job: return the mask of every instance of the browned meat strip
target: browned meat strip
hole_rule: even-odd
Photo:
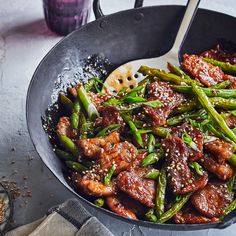
[[[209,142],[204,145],[204,148],[209,152],[214,155],[214,156],[217,160],[218,163],[223,163],[231,157],[233,153],[233,146],[229,143],[219,139],[216,139],[215,141]]]
[[[124,170],[126,170],[131,163],[135,160],[138,153],[136,148],[130,143],[126,141],[124,142],[115,144],[111,146],[109,144],[105,146],[99,157],[99,162],[101,166],[101,168],[107,170],[111,168],[114,163],[116,165],[115,174],[117,174]]]
[[[203,160],[203,164],[204,168],[210,172],[214,173],[219,179],[224,180],[229,180],[234,174],[234,168],[229,165],[230,164],[225,163],[221,163],[221,164],[216,161],[212,156],[208,155],[205,154]]]
[[[112,124],[121,124],[119,125],[124,126],[124,124],[123,120],[118,111],[116,107],[112,106],[105,106],[107,107],[102,107],[99,111],[101,117],[97,118],[96,123],[95,125],[98,126],[106,127]]]
[[[222,71],[219,67],[211,65],[211,64],[204,61],[199,57],[195,55],[191,55],[185,54],[183,56],[184,61],[183,59],[182,65],[183,69],[191,75],[196,79],[198,80],[203,84],[209,87],[219,83],[227,79]]]
[[[187,146],[189,154],[188,160],[195,161],[201,159],[203,150],[203,136],[199,130],[200,129],[194,128],[185,123],[180,126],[172,128],[172,134],[177,137],[182,138],[183,134],[186,133],[191,136],[193,141],[196,145],[197,146],[197,150],[195,150],[189,146]]]
[[[154,125],[164,125],[166,122],[166,120],[173,109],[182,103],[183,99],[182,95],[173,91],[168,83],[166,82],[156,81],[158,82],[154,82],[147,86],[148,95],[148,99],[149,101],[154,100],[158,100],[162,102],[163,106],[159,108],[153,108],[149,106],[145,106],[144,108],[144,112],[150,117]]]
[[[226,120],[227,125],[231,128],[235,128],[236,126],[236,116],[230,115],[232,116],[229,116]]]
[[[112,182],[107,186],[103,185],[101,181],[100,176],[92,173],[88,173],[83,176],[76,172],[73,172],[72,177],[72,182],[74,183],[75,187],[82,191],[86,194],[99,197],[102,196],[110,196],[114,194],[115,192],[115,187],[114,182]]]
[[[191,171],[189,167],[187,162],[189,154],[186,146],[182,140],[177,137],[173,136],[162,141],[162,146],[166,154],[167,168],[170,185],[172,188],[174,193],[179,194],[185,194],[191,192],[198,191],[196,190],[201,189],[207,184],[208,176],[205,172],[203,176],[198,176]]]
[[[206,216],[211,218],[214,217],[219,217],[227,205],[231,202],[233,198],[233,194],[227,192],[227,184],[219,182],[216,183],[208,183],[206,187],[204,189],[200,190],[193,195],[191,199],[192,204],[194,205],[197,210]]]
[[[218,222],[219,220],[220,219],[215,217],[211,218],[208,218],[202,215],[191,207],[188,207],[178,212],[173,218],[174,222],[178,224],[199,224],[203,223]]]
[[[132,198],[147,206],[148,207],[154,207],[155,189],[155,181],[148,179],[144,178],[144,176],[148,173],[149,169],[150,168],[142,168],[136,167],[138,168],[134,168],[129,171],[125,171],[120,173],[117,178],[117,187],[121,190],[127,194]]]
[[[68,117],[61,117],[59,120],[58,124],[57,125],[56,130],[57,134],[64,135],[65,135],[70,138],[73,139],[75,139],[77,136],[77,131],[71,128],[70,125],[70,118]]]
[[[106,202],[109,208],[114,212],[118,214],[127,218],[133,219],[137,219],[137,217],[135,213],[129,208],[129,206],[120,200],[119,196],[115,195],[111,196],[106,198]]]
[[[103,149],[104,147],[109,145],[112,146],[117,143],[119,143],[120,139],[119,134],[116,132],[114,132],[108,135],[109,136],[95,138],[87,139],[81,139],[78,141],[78,145],[84,154],[85,155],[88,157],[98,157],[104,149]]]
[[[231,54],[224,51],[222,45],[218,44],[215,48],[205,51],[204,52],[200,54],[200,56],[209,58],[225,62],[228,62],[232,64],[236,64],[236,52]]]

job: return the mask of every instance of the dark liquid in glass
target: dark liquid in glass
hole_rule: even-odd
[[[82,25],[88,22],[90,16],[91,10],[92,0],[43,0],[43,6],[46,22],[48,27],[54,32],[61,35],[66,35],[71,32],[78,28]]]

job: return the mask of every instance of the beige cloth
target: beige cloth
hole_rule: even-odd
[[[67,201],[61,205],[52,209],[49,215],[43,218],[31,223],[17,228],[5,234],[5,236],[58,236],[113,236],[113,234],[101,223],[94,217],[92,217],[76,199],[72,199]]]

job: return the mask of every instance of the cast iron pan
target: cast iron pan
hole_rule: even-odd
[[[67,83],[73,82],[77,80],[82,76],[88,76],[89,73],[98,73],[103,77],[119,65],[131,60],[142,58],[154,57],[162,55],[170,49],[172,45],[184,12],[184,7],[180,6],[154,6],[141,8],[143,0],[136,0],[135,9],[120,12],[107,16],[102,16],[99,4],[99,0],[94,0],[94,6],[95,14],[98,19],[88,24],[73,32],[58,43],[45,57],[39,65],[34,74],[29,87],[27,97],[27,119],[28,129],[35,148],[45,164],[59,180],[59,181],[71,191],[76,194],[79,199],[113,217],[130,223],[153,228],[168,230],[199,230],[213,228],[224,228],[236,222],[236,212],[233,212],[227,216],[223,222],[217,223],[190,225],[166,224],[155,224],[150,222],[130,220],[120,216],[105,209],[97,207],[74,191],[65,180],[63,173],[65,167],[55,155],[47,135],[42,126],[42,119],[45,115],[45,111],[56,97],[58,90],[65,89]],[[188,35],[180,51],[180,55],[184,53],[197,53],[210,48],[220,40],[236,41],[236,18],[220,13],[207,10],[199,9],[197,13]],[[95,53],[100,58],[93,61]],[[90,61],[90,70],[88,66],[86,61]],[[111,63],[110,66],[107,60]]]

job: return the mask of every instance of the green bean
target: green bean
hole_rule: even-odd
[[[65,135],[58,134],[58,136],[59,140],[63,147],[75,156],[79,155],[78,154],[78,149],[76,145],[70,138]]]
[[[105,186],[109,185],[110,182],[113,174],[116,168],[116,167],[114,164],[108,171],[104,178],[104,185],[107,185]]]
[[[196,112],[187,112],[177,116],[172,117],[168,119],[167,120],[167,124],[172,126],[177,125],[181,123],[187,118],[205,119],[207,118],[207,114],[205,110],[203,109],[201,109]]]
[[[202,88],[202,89],[207,96],[210,97],[215,97],[232,98],[236,98],[236,89],[218,89],[206,88]],[[172,88],[176,91],[183,93],[192,94],[192,90],[191,86],[172,86]]]
[[[66,161],[71,160],[69,161],[75,160],[75,157],[70,154],[67,152],[66,152],[63,150],[56,148],[55,151],[56,155],[63,160]]]
[[[100,207],[103,207],[105,202],[103,198],[97,198],[94,203],[96,205]]]
[[[122,100],[123,102],[128,103],[138,103],[145,102],[148,100],[146,99],[145,98],[136,96],[136,97],[131,96],[129,97],[130,96],[126,97],[123,99]]]
[[[151,153],[154,151],[155,146],[156,142],[155,138],[153,134],[150,134],[148,140],[148,152]]]
[[[94,84],[94,80],[93,79],[89,79],[83,84],[85,85],[83,85],[86,92],[88,92],[93,88]]]
[[[188,165],[195,170],[197,174],[202,176],[204,174],[202,166],[197,162],[195,161],[193,162],[192,162]]]
[[[66,96],[62,93],[60,93],[59,96],[60,101],[67,110],[70,111],[73,109],[73,102]]]
[[[67,161],[65,162],[68,167],[73,170],[76,171],[82,172],[87,170],[89,169],[80,163],[73,161]]]
[[[224,72],[234,74],[236,73],[236,65],[233,65],[228,62],[223,62],[208,58],[203,58],[203,60],[215,66],[217,66],[221,68]]]
[[[222,214],[221,213],[221,218],[219,219],[223,220],[223,218],[235,209],[236,209],[236,199],[234,199],[224,210]]]
[[[202,84],[201,83],[197,81],[192,79],[191,77],[184,73],[185,72],[180,69],[182,68],[177,67],[172,64],[168,62],[167,65],[167,66],[171,73],[175,74],[175,75],[179,76],[184,79],[186,80],[184,81],[188,81],[188,84],[192,84],[190,83],[194,81],[197,85],[202,86]]]
[[[77,86],[76,91],[77,89],[77,93],[81,102],[82,103],[84,108],[87,113],[90,120],[93,121],[99,116],[99,114],[96,108],[92,102],[91,101],[85,90],[82,85],[78,85],[80,86]]]
[[[145,214],[146,221],[147,220],[151,222],[157,222],[157,218],[154,213],[154,211],[155,210],[151,209]]]
[[[227,125],[225,121],[222,117],[214,108],[208,98],[205,94],[202,89],[193,83],[192,86],[193,91],[198,98],[198,99],[201,104],[216,123],[225,135],[229,137],[232,141],[236,142],[236,136],[233,132]]]
[[[158,77],[161,80],[172,83],[180,85],[184,83],[186,84],[190,84],[188,83],[190,82],[174,74],[168,73],[165,72],[157,69],[151,68],[147,66],[143,66],[143,65],[139,68],[138,72],[139,72],[145,75],[149,75],[154,77]]]
[[[209,88],[216,89],[224,89],[231,85],[231,81],[230,80],[226,80],[222,82],[212,86]]]
[[[156,169],[152,170],[144,176],[146,177],[144,178],[155,180],[157,180],[160,173],[160,171],[158,170],[154,170]]]
[[[157,221],[157,223],[163,223],[167,221],[173,217],[176,213],[180,211],[185,204],[186,204],[189,199],[191,195],[192,194],[188,194],[188,195],[182,197],[182,199],[177,202],[173,204],[171,208],[161,215],[161,216]]]
[[[112,132],[113,132],[119,129],[121,126],[120,124],[112,124],[108,126],[98,132],[96,136],[97,137],[105,136]]]
[[[134,138],[138,145],[139,143],[140,147],[144,147],[144,146],[143,142],[142,137],[139,131],[133,122],[134,121],[129,120],[128,122],[128,126],[129,125],[132,132],[132,134]]]
[[[192,100],[188,101],[190,102],[184,103],[180,105],[176,108],[174,109],[173,114],[181,114],[183,113],[192,111],[196,109],[200,109],[201,107],[201,106],[198,101]]]
[[[156,213],[158,218],[160,218],[163,214],[165,209],[164,208],[165,201],[166,187],[167,183],[166,168],[164,165],[161,170],[160,174],[158,178],[158,180],[156,192]]]
[[[166,138],[171,131],[169,128],[161,127],[157,127],[159,126],[155,127],[155,125],[152,129],[153,134],[157,135],[157,136],[162,138]]]
[[[150,165],[156,163],[159,159],[159,157],[157,153],[151,153],[149,154],[143,159],[141,163],[141,167],[146,167],[144,166]]]

